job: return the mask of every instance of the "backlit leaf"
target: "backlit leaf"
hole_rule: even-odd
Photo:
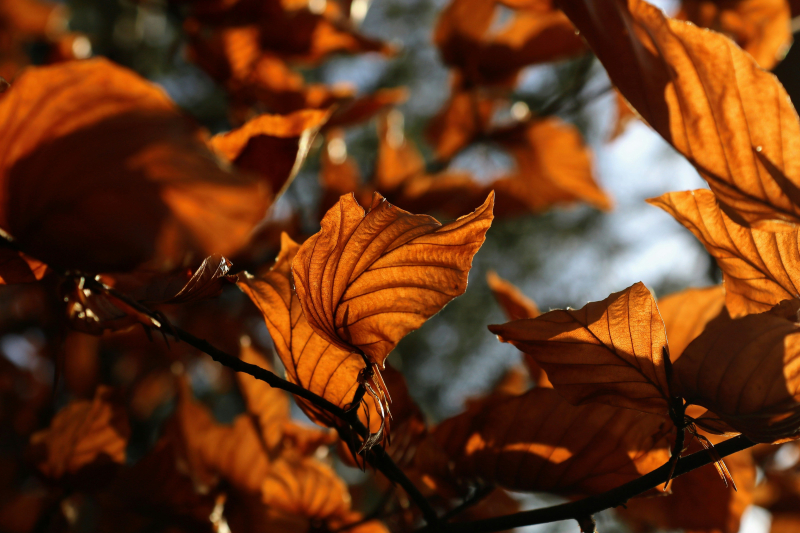
[[[597,402],[664,415],[668,415],[670,394],[666,368],[669,362],[665,329],[656,304],[649,290],[640,282],[599,302],[592,302],[579,310],[554,310],[533,319],[525,319],[488,327],[504,342],[509,342],[533,357],[542,366],[555,389],[574,405],[590,402]]]
[[[669,348],[670,358],[673,363],[679,358],[688,344],[699,335],[710,321],[718,316],[723,310],[725,298],[725,291],[722,285],[699,289],[689,289],[658,299],[658,308],[665,325]]]
[[[672,423],[660,416],[599,404],[571,406],[555,390],[535,387],[524,395],[486,404],[483,409],[468,412],[442,422],[422,445],[418,454],[417,467],[430,475],[467,480],[483,480],[511,490],[552,492],[562,494],[591,494],[603,492],[636,478],[664,464],[669,456],[669,442],[667,436],[672,429]]]
[[[268,205],[268,190],[259,180],[223,170],[201,139],[199,128],[176,109],[161,89],[134,74],[103,59],[28,69],[0,99],[0,225],[16,239],[20,249],[53,267],[94,272],[128,270],[149,260],[150,269],[167,270],[183,265],[187,257],[204,257],[216,252],[228,256],[244,244],[252,227],[262,218]]]
[[[775,233],[741,226],[728,217],[719,206],[713,193],[707,190],[667,193],[648,202],[667,211],[696,236],[715,259],[723,272],[726,305],[732,317],[740,317],[746,314],[764,312],[783,300],[800,297],[800,254],[798,250],[799,230]]]
[[[326,214],[321,223],[322,229],[303,244],[292,263],[292,271],[297,295],[308,323],[322,338],[346,351],[361,351],[374,363],[381,365],[389,353],[406,334],[416,329],[451,300],[465,291],[472,258],[482,244],[492,221],[493,193],[476,211],[444,226],[429,216],[411,214],[390,204],[376,193],[369,211],[365,211],[351,195],[346,195]]]
[[[34,448],[38,468],[46,476],[57,480],[65,476],[79,474],[82,470],[124,464],[130,429],[124,408],[111,402],[112,389],[100,386],[97,391],[93,400],[81,400],[73,401],[57,413],[49,427],[32,435],[30,443]]]
[[[0,285],[20,283],[30,283],[42,279],[48,270],[47,265],[24,254],[7,247],[0,246]]]
[[[759,68],[752,57],[724,36],[681,21],[669,19],[658,9],[641,0],[564,0],[560,5],[593,49],[607,70],[612,81],[626,99],[648,123],[694,165],[709,184],[728,214],[745,223],[774,230],[789,229],[779,221],[800,222],[800,163],[790,155],[800,150],[800,125],[797,114],[786,92],[775,77]],[[764,163],[770,161],[781,176],[776,177]],[[756,157],[758,149],[764,158]]]
[[[708,408],[732,427],[756,442],[778,442],[795,438],[800,434],[800,395],[796,369],[800,358],[800,327],[797,323],[797,301],[787,301],[769,312],[732,319],[723,315],[708,324],[704,332],[688,346],[673,367],[672,386],[675,393],[685,398],[688,402]]]
[[[499,277],[494,271],[490,271],[487,275],[487,281],[493,295],[500,305],[509,321],[527,318],[535,318],[541,314],[535,302],[527,297],[515,286],[509,282]]]
[[[283,233],[281,251],[274,266],[269,270],[252,275],[248,274],[240,275],[238,285],[251,299],[263,314],[277,353],[284,365],[287,379],[302,386],[341,407],[347,406],[352,400],[355,393],[358,374],[365,365],[363,360],[359,355],[333,345],[319,335],[309,326],[296,295],[292,289],[291,264],[300,246]],[[297,398],[298,404],[311,419],[325,426],[334,426],[339,422],[328,413],[301,398]]]

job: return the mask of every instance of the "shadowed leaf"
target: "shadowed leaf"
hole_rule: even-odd
[[[649,290],[640,282],[599,302],[592,302],[579,310],[554,310],[533,319],[525,319],[488,327],[504,342],[510,342],[537,361],[546,372],[555,389],[574,405],[590,402],[597,402],[664,415],[668,414],[670,393],[666,369],[669,361],[665,329],[656,304]]]
[[[669,344],[670,359],[674,363],[681,355],[688,344],[702,333],[707,324],[723,311],[725,298],[725,291],[722,285],[699,289],[688,289],[659,299],[657,303],[659,311],[664,323]]]
[[[780,222],[797,223],[800,219],[800,206],[772,177],[755,155],[757,148],[784,173],[795,188],[800,182],[800,163],[790,155],[800,150],[800,125],[797,114],[785,91],[776,78],[758,67],[753,58],[724,36],[683,22],[666,18],[662,11],[640,0],[564,0],[560,5],[596,53],[621,93],[647,122],[695,166],[708,183],[728,213],[742,222],[766,229],[784,231],[790,228]]]

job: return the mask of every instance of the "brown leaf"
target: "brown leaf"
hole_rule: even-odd
[[[379,122],[378,127],[379,148],[374,173],[374,184],[377,190],[389,193],[399,189],[410,179],[425,172],[425,161],[415,144],[406,137],[404,130],[404,117],[399,111],[393,110],[385,115]]]
[[[284,448],[290,448],[304,455],[312,455],[320,447],[332,444],[338,440],[335,433],[302,426],[293,422],[290,417],[290,401],[285,391],[273,387],[246,374],[236,373],[237,379],[246,401],[248,411],[255,419],[267,452],[271,456],[278,456]],[[239,357],[246,362],[272,371],[272,366],[265,357],[250,344],[243,341]]]
[[[666,370],[669,363],[666,332],[655,302],[649,290],[640,282],[625,290],[611,295],[603,301],[590,303],[579,310],[554,310],[533,319],[525,319],[488,327],[502,342],[510,342],[532,357],[542,366],[555,389],[575,406],[593,401],[667,416],[671,397]]]
[[[262,115],[251,120],[241,127],[226,133],[216,135],[209,140],[209,144],[215,152],[234,164],[240,170],[257,174],[269,185],[274,197],[279,196],[291,182],[299,170],[307,155],[315,135],[329,117],[329,112],[314,110],[303,110],[286,116],[272,115]]]
[[[681,355],[690,342],[702,333],[708,323],[719,315],[723,310],[725,298],[725,291],[722,285],[699,289],[689,289],[658,299],[658,308],[664,323],[669,344],[669,353],[671,362],[675,362]]]
[[[722,482],[718,473],[711,464],[674,479],[671,483],[671,494],[632,499],[627,502],[626,508],[618,510],[623,518],[634,525],[636,531],[650,531],[654,528],[679,529],[725,533],[737,533],[740,527],[741,515],[752,502],[756,474],[754,462],[748,449],[724,458],[725,462],[736,483],[737,491],[733,490]],[[703,450],[702,446],[695,441],[688,446],[686,453],[695,453]],[[708,436],[716,445],[721,441],[717,437]]]
[[[0,285],[20,283],[27,283],[34,282],[43,278],[48,271],[47,265],[22,253],[5,246],[0,246]]]
[[[283,233],[281,251],[273,267],[254,276],[247,273],[240,275],[238,285],[251,299],[263,314],[277,353],[284,365],[287,379],[317,394],[341,407],[349,406],[355,393],[358,374],[366,366],[359,355],[333,345],[319,335],[309,326],[296,295],[292,289],[291,264],[300,246]],[[338,425],[338,419],[301,398],[297,398],[298,404],[313,421],[331,427]]]
[[[89,469],[105,468],[115,465],[124,464],[127,444],[130,433],[127,416],[123,408],[111,402],[112,389],[102,386],[97,391],[93,401],[81,400],[73,401],[57,413],[49,427],[32,435],[30,441],[38,468],[47,477],[57,479],[80,474]]]
[[[346,351],[360,351],[380,367],[389,353],[406,334],[416,329],[451,300],[465,291],[472,258],[482,244],[492,221],[493,193],[476,211],[444,226],[429,216],[412,214],[393,206],[376,193],[368,213],[351,196],[345,194],[321,221],[322,229],[303,244],[292,263],[292,271],[297,295],[308,323],[324,339]]]
[[[513,211],[515,203],[521,202],[529,212],[540,212],[558,204],[568,204],[578,201],[585,202],[601,210],[610,210],[612,206],[611,200],[595,181],[591,151],[586,145],[580,132],[576,127],[555,117],[532,120],[522,127],[494,137],[515,159],[517,166],[516,172],[512,176],[495,181],[492,185],[498,195],[498,212]],[[502,201],[505,197],[510,207],[505,209]]]
[[[790,7],[787,0],[725,0],[721,1],[703,0],[683,0],[680,11],[676,18],[690,21],[699,26],[712,29],[728,36],[752,56],[763,69],[770,70],[782,59],[792,44],[791,19]]]
[[[350,496],[347,486],[336,474],[331,467],[315,459],[306,458],[285,457],[273,464],[267,473],[262,486],[262,497],[265,504],[290,514],[323,520],[340,517],[347,514],[350,508]]]
[[[14,237],[21,249],[53,267],[98,272],[128,270],[147,261],[153,270],[169,270],[182,265],[190,255],[231,254],[244,244],[252,227],[262,218],[268,205],[268,190],[257,180],[222,170],[200,138],[199,128],[178,112],[162,90],[131,72],[102,59],[28,69],[0,101],[0,225]]]
[[[723,272],[726,305],[732,317],[737,318],[747,314],[767,311],[782,300],[800,297],[800,256],[798,250],[799,230],[774,233],[741,226],[728,217],[719,206],[713,193],[707,190],[666,193],[660,197],[648,200],[652,204],[664,209],[690,230],[703,244],[710,254],[714,256]]]
[[[442,422],[419,449],[416,466],[423,472],[446,479],[469,480],[481,479],[511,490],[542,491],[571,495],[600,493],[625,483],[664,464],[669,457],[667,436],[673,426],[667,419],[649,414],[600,404],[590,404],[576,407],[566,403],[556,391],[546,388],[534,388],[524,395],[486,404],[483,409],[468,412]]]
[[[627,100],[649,124],[693,164],[707,181],[729,215],[744,223],[772,230],[789,230],[782,222],[797,223],[800,219],[800,167],[794,158],[787,156],[800,150],[800,125],[797,114],[786,92],[774,76],[760,69],[752,58],[726,37],[665,16],[663,12],[641,0],[566,0],[560,4],[607,69],[612,81]],[[769,160],[786,179],[777,179],[763,162]],[[764,158],[756,157],[759,149]]]
[[[723,314],[707,325],[705,331],[689,345],[674,365],[671,385],[674,393],[683,397],[690,403],[706,407],[735,429],[756,442],[779,442],[796,438],[800,432],[800,400],[795,369],[800,351],[800,327],[796,324],[798,303],[787,301],[769,312],[732,319]]]
[[[433,146],[438,157],[443,160],[449,160],[463,148],[472,142],[481,134],[487,131],[495,106],[492,100],[481,95],[476,90],[468,91],[455,86],[450,98],[436,116],[431,119],[425,135]]]
[[[515,286],[509,282],[499,277],[494,271],[490,271],[487,275],[487,282],[491,290],[493,295],[503,310],[508,320],[517,320],[527,318],[535,318],[541,314],[535,302],[527,297]]]

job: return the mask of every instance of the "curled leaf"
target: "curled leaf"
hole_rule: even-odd
[[[445,480],[483,480],[511,490],[552,492],[562,494],[592,494],[604,492],[663,465],[669,457],[667,436],[674,426],[666,419],[645,413],[599,404],[571,406],[553,389],[534,388],[523,395],[485,404],[482,409],[467,412],[442,422],[419,449],[416,465],[420,471]]]
[[[642,0],[565,0],[559,4],[590,45],[606,68],[613,83],[642,118],[693,164],[707,181],[728,214],[740,222],[772,230],[788,230],[786,223],[800,223],[800,164],[790,155],[800,150],[800,125],[797,114],[785,90],[773,75],[760,69],[752,57],[725,36],[665,16],[662,11]],[[760,151],[786,179],[778,181],[755,153]]]
[[[665,326],[669,347],[670,360],[674,363],[681,355],[690,342],[702,333],[707,324],[723,311],[725,296],[725,291],[722,285],[699,289],[689,289],[658,299],[658,307]]]
[[[718,204],[713,193],[707,190],[668,193],[647,201],[665,210],[693,233],[716,260],[723,273],[726,305],[732,317],[740,317],[746,314],[764,312],[783,300],[800,297],[800,253],[798,249],[800,230],[787,231],[776,233],[741,226],[725,214]]]
[[[482,244],[492,221],[493,193],[476,211],[444,226],[429,216],[412,214],[393,206],[376,193],[369,211],[365,212],[352,195],[346,195],[323,217],[321,231],[307,240],[298,251],[292,263],[292,272],[298,299],[309,324],[322,338],[345,351],[361,351],[371,362],[381,365],[400,339],[420,326],[452,299],[465,291],[472,258]]]
[[[554,310],[533,319],[525,319],[488,327],[504,342],[509,342],[533,357],[546,372],[555,389],[574,405],[590,402],[597,402],[664,415],[668,414],[671,395],[666,371],[669,361],[665,328],[655,302],[649,290],[640,282],[625,290],[611,295],[603,301],[590,303],[579,310]]]

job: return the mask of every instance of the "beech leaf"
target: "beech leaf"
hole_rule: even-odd
[[[38,457],[37,464],[40,471],[49,478],[60,479],[68,475],[77,475],[91,468],[105,468],[109,466],[124,464],[130,429],[126,413],[123,407],[111,402],[112,391],[109,387],[101,386],[97,390],[93,400],[81,400],[73,401],[57,413],[49,427],[31,436],[30,443],[34,448],[34,455]]]
[[[451,300],[465,291],[473,256],[481,246],[492,221],[493,194],[474,212],[444,226],[430,216],[411,214],[390,204],[376,193],[368,213],[359,205],[352,194],[342,196],[338,204],[329,210],[321,222],[322,230],[303,243],[291,265],[297,295],[308,323],[322,338],[346,351],[363,352],[370,361],[382,366],[387,355],[406,334],[416,329]]]
[[[490,271],[487,275],[487,281],[493,295],[500,305],[509,321],[528,318],[535,318],[541,314],[537,306],[534,301],[527,297],[514,285],[498,276],[495,271]]]
[[[675,393],[683,397],[690,403],[706,407],[733,428],[754,441],[775,443],[800,437],[800,390],[796,369],[800,359],[800,327],[797,323],[797,313],[800,303],[796,300],[784,302],[769,312],[732,319],[723,315],[708,324],[704,332],[691,343],[675,363],[671,386]]]
[[[263,314],[277,353],[286,370],[286,378],[341,407],[348,406],[354,397],[359,373],[366,365],[359,355],[333,345],[314,331],[308,323],[296,295],[292,289],[291,274],[291,264],[300,246],[284,233],[281,238],[281,251],[272,269],[252,275],[247,273],[240,275],[238,285],[251,299]],[[298,397],[297,403],[311,419],[325,426],[334,427],[339,423],[331,414]]]
[[[669,359],[665,329],[656,304],[649,290],[640,282],[625,290],[611,295],[603,301],[590,303],[579,310],[554,310],[533,319],[525,319],[488,327],[502,342],[509,342],[533,357],[546,372],[555,389],[574,405],[590,402],[599,402],[668,416],[670,395],[667,370]]]
[[[560,5],[590,45],[606,68],[613,83],[642,118],[693,164],[707,181],[728,214],[737,217],[737,221],[773,231],[792,229],[784,223],[800,223],[800,206],[794,193],[800,184],[800,163],[790,155],[800,151],[800,125],[797,114],[785,90],[773,75],[760,69],[751,56],[725,36],[665,16],[662,11],[642,0],[563,0]],[[756,155],[758,149],[787,178],[784,184],[777,182]]]
[[[702,190],[667,193],[648,202],[665,210],[693,233],[716,260],[723,273],[726,305],[731,316],[735,318],[751,313],[765,312],[781,301],[800,296],[800,253],[798,246],[800,230],[787,231],[776,233],[741,226],[725,214],[711,191]]]
[[[22,253],[5,246],[0,246],[0,285],[22,283],[29,283],[42,279],[48,271],[47,265]]]
[[[657,301],[660,314],[664,322],[669,346],[670,359],[673,364],[681,355],[690,342],[702,333],[707,324],[723,312],[725,297],[725,291],[722,285],[698,289],[689,289],[661,298]]]
[[[567,495],[600,493],[634,479],[664,464],[669,456],[669,434],[673,427],[669,420],[646,413],[599,404],[571,406],[554,389],[534,388],[523,395],[487,403],[481,409],[470,411],[441,422],[419,449],[416,465],[422,472],[448,480],[482,480],[511,490],[524,491],[544,491]]]

